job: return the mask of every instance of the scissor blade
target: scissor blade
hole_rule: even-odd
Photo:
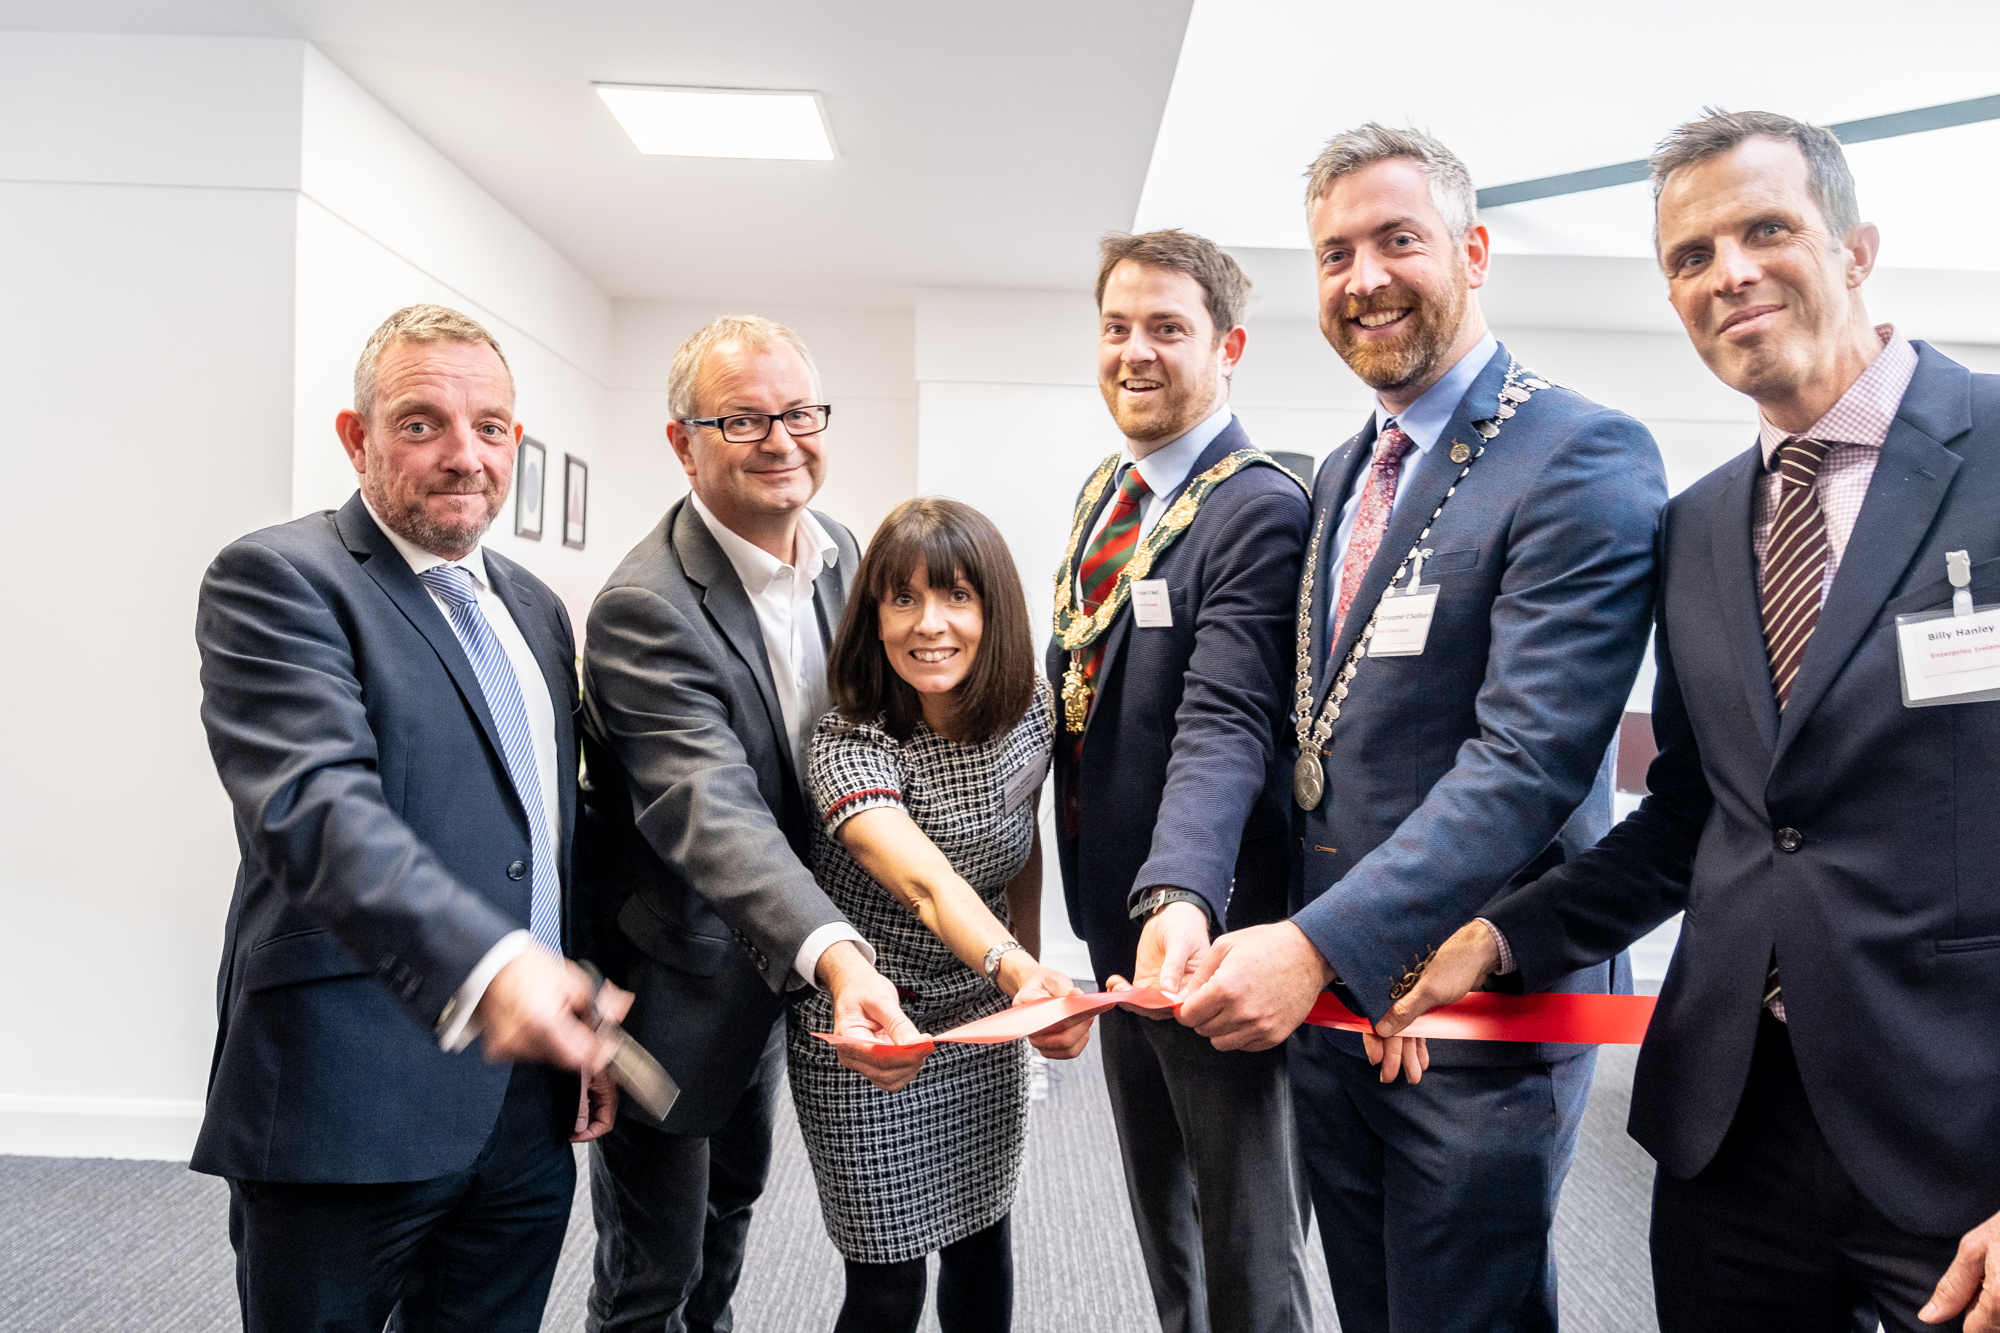
[[[647,1113],[658,1119],[665,1119],[678,1096],[679,1088],[655,1058],[628,1034],[607,1024],[615,1032],[616,1046],[610,1066],[614,1079]]]

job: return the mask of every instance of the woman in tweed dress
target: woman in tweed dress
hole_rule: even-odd
[[[819,883],[877,952],[876,965],[900,989],[907,1015],[926,1032],[943,1031],[1019,1003],[1074,991],[1070,978],[1036,962],[1041,878],[1037,810],[1053,742],[1053,707],[1038,669],[1019,577],[1000,533],[982,514],[956,501],[917,498],[887,517],[868,547],[828,668],[835,708],[819,724],[811,749],[807,787],[821,819],[814,850]],[[941,1252],[938,1312],[943,1333],[985,1333],[1010,1326],[1012,1286],[1008,1220],[1020,1176],[1028,1107],[1026,1051],[1020,1045],[940,1045],[908,1088],[887,1094],[838,1064],[831,1047],[810,1035],[830,1030],[829,1002],[807,989],[792,1004],[788,1033],[789,1079],[830,1236],[846,1261],[846,1295],[835,1333],[916,1330],[926,1293],[926,1254]],[[1052,1058],[1074,1057],[1088,1041],[1087,1018],[1033,1039]]]

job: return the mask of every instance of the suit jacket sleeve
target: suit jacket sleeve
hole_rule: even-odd
[[[728,691],[709,655],[714,649],[671,601],[643,587],[623,586],[603,591],[588,618],[585,660],[585,696],[590,726],[614,752],[628,775],[636,829],[673,876],[705,899],[722,920],[773,962],[763,973],[774,990],[786,989],[797,953],[814,929],[846,921],[818,886],[776,822],[733,723]]]
[[[1649,794],[1634,813],[1618,824],[1595,847],[1513,893],[1483,913],[1508,940],[1524,988],[1535,991],[1574,971],[1612,957],[1685,906],[1697,847],[1713,803],[1673,661],[1665,621],[1656,630],[1657,675],[1652,720],[1658,752],[1648,771]]]
[[[1453,764],[1396,831],[1293,918],[1373,1016],[1388,1008],[1390,987],[1409,962],[1437,945],[1499,894],[1513,876],[1547,848],[1589,792],[1622,711],[1644,647],[1655,585],[1654,532],[1665,489],[1657,451],[1645,427],[1619,412],[1601,410],[1581,419],[1527,489],[1505,532],[1506,563],[1491,611],[1487,668],[1475,702],[1480,734],[1461,745]],[[1365,663],[1354,690],[1367,689]]]
[[[1278,728],[1292,681],[1297,587],[1311,512],[1302,494],[1288,482],[1281,491],[1252,491],[1246,501],[1231,505],[1226,484],[1207,504],[1202,518],[1219,534],[1203,563],[1194,614],[1196,633],[1175,718],[1175,735],[1149,853],[1130,890],[1134,901],[1152,886],[1173,886],[1201,894],[1217,924],[1225,920],[1245,823],[1274,762]]]
[[[257,858],[300,911],[379,973],[397,975],[396,995],[428,1030],[487,950],[519,925],[450,873],[387,804],[379,775],[379,749],[366,709],[348,629],[299,570],[275,550],[246,540],[226,548],[206,573],[199,598],[196,636],[202,659],[202,717],[222,783],[234,807],[245,858]]]

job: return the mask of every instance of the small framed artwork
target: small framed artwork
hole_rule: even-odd
[[[531,438],[524,437],[518,447],[514,479],[516,507],[514,526],[515,535],[532,540],[540,540],[543,533],[543,512],[546,466],[546,452],[544,446]]]
[[[585,462],[573,456],[565,454],[564,508],[563,513],[563,544],[574,549],[584,549],[586,538],[588,467]]]

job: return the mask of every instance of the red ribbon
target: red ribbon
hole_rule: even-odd
[[[1630,1044],[1642,1042],[1656,1002],[1654,997],[1592,994],[1540,993],[1521,996],[1479,992],[1420,1016],[1404,1035],[1463,1040]],[[1124,1003],[1152,1009],[1177,1009],[1174,996],[1149,988],[1110,992],[1078,993],[1014,1007],[937,1035],[925,1041],[903,1046],[814,1033],[829,1043],[888,1055],[930,1053],[940,1041],[993,1045],[1031,1036],[1070,1018]],[[1321,993],[1305,1021],[1316,1026],[1371,1033],[1373,1026],[1349,1010],[1331,993]]]

